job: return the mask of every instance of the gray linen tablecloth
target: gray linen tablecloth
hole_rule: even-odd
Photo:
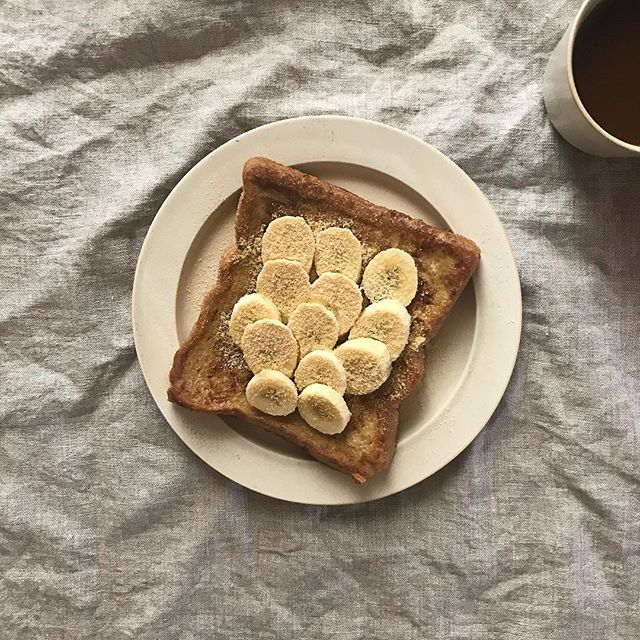
[[[279,638],[635,639],[640,637],[640,496],[639,489],[640,361],[640,162],[591,158],[566,145],[548,123],[540,96],[544,63],[579,5],[578,0],[379,1],[294,1],[210,3],[196,0],[113,2],[10,0],[0,3],[0,194],[1,227],[0,639]],[[489,425],[468,449],[439,474],[400,494],[371,504],[339,508],[306,507],[265,498],[226,480],[192,455],[163,420],[146,389],[135,355],[130,318],[131,288],[138,251],[158,207],[182,175],[207,153],[235,135],[276,119],[315,113],[347,114],[381,121],[417,135],[453,158],[486,192],[504,223],[520,266],[524,300],[524,329],[519,358],[509,389]]]

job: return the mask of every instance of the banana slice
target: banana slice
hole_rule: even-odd
[[[324,350],[316,350],[308,354],[302,358],[294,374],[294,380],[299,390],[301,391],[312,384],[317,383],[328,386],[336,390],[341,395],[345,393],[347,385],[347,375],[344,367],[342,363],[334,353]]]
[[[364,271],[362,279],[362,287],[367,297],[372,303],[389,298],[397,300],[406,306],[412,301],[417,291],[418,278],[416,265],[411,255],[404,251],[396,248],[390,248],[379,253],[369,262]]]
[[[318,303],[302,303],[290,314],[288,325],[298,342],[300,349],[300,355],[303,356],[317,349],[332,349],[337,342],[339,329],[337,320],[332,312],[324,306]]]
[[[362,267],[362,248],[360,242],[350,230],[345,228],[331,227],[320,232],[316,238],[315,259],[315,264],[318,275],[327,272],[337,272],[345,275],[356,282],[360,279]]]
[[[357,395],[369,394],[379,388],[389,377],[391,370],[391,360],[388,349],[385,344],[375,339],[365,337],[351,339],[336,348],[334,352],[345,368],[347,376],[347,393]]]
[[[355,282],[343,274],[339,273],[328,272],[322,274],[312,283],[308,300],[322,304],[330,309],[334,314],[338,322],[340,335],[344,335],[354,324],[361,312],[363,300],[361,291]]]
[[[297,390],[293,382],[280,371],[265,369],[253,377],[249,382],[246,388],[246,399],[251,406],[267,414],[274,416],[282,416],[290,414],[296,409],[298,398]]]
[[[273,369],[281,372],[286,376],[291,377],[296,367],[298,359],[298,345],[290,329],[279,321],[268,319],[263,319],[246,326],[241,342],[241,346],[245,360],[251,371],[256,374],[265,369]]]
[[[398,300],[386,299],[374,303],[365,308],[351,330],[349,335],[350,339],[364,337],[373,338],[384,343],[388,348],[391,360],[397,359],[408,342],[410,330],[411,317],[407,310]]]
[[[256,286],[256,292],[272,300],[282,315],[285,321],[289,315],[300,303],[307,301],[310,286],[308,274],[300,263],[292,260],[282,259],[266,261],[257,279]]]
[[[262,241],[262,258],[263,262],[276,259],[287,259],[299,262],[308,273],[312,266],[315,250],[315,242],[312,230],[303,218],[299,216],[285,216],[271,221],[264,234]]]
[[[342,395],[330,387],[322,384],[311,384],[302,391],[298,399],[298,410],[303,419],[313,428],[323,433],[332,435],[342,432],[350,419],[351,414]]]
[[[273,302],[260,294],[252,293],[241,297],[236,303],[233,308],[229,323],[229,333],[232,339],[236,344],[240,345],[244,330],[248,325],[261,319],[267,319],[280,320],[280,314],[277,308]]]

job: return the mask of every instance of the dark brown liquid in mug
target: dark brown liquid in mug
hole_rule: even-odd
[[[606,0],[596,6],[579,29],[575,41],[573,59],[574,78],[579,97],[587,111],[600,126],[615,137],[632,144],[640,145],[640,0]]]

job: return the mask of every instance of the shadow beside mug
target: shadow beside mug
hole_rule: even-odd
[[[573,65],[574,47],[577,33],[595,7],[605,0],[585,0],[575,18],[550,56],[544,75],[543,94],[548,115],[553,125],[565,140],[580,150],[593,155],[608,157],[640,157],[640,147],[616,138],[600,126],[587,111],[579,97],[574,78]]]

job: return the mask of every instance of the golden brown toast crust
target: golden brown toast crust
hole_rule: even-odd
[[[438,229],[398,212],[375,205],[345,190],[265,158],[252,158],[245,163],[243,174],[243,192],[238,206],[236,222],[236,246],[228,251],[221,259],[218,282],[205,298],[199,317],[188,338],[175,354],[168,393],[171,401],[193,410],[235,415],[280,435],[307,449],[312,456],[352,476],[356,482],[363,482],[388,466],[395,451],[399,405],[422,380],[424,373],[422,346],[435,334],[476,268],[481,253],[475,243],[459,235]],[[367,396],[346,396],[352,417],[344,432],[337,435],[325,435],[309,427],[296,412],[286,417],[273,417],[257,411],[245,400],[245,387],[251,376],[239,350],[228,336],[228,320],[234,304],[241,296],[254,290],[256,278],[261,268],[260,241],[269,221],[284,215],[302,215],[315,231],[332,226],[348,226],[363,244],[365,263],[379,251],[391,247],[402,248],[414,257],[419,273],[418,293],[408,308],[412,317],[410,342],[394,365],[391,376],[381,388]]]

